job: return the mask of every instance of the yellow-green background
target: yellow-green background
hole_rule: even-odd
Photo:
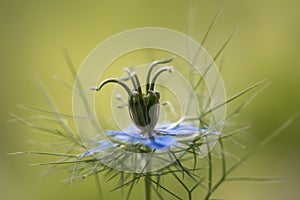
[[[251,133],[249,139],[253,145],[273,131],[292,115],[300,111],[300,47],[300,0],[263,0],[243,1],[239,0],[191,1],[178,0],[94,1],[34,1],[0,0],[0,62],[1,72],[0,85],[1,89],[0,140],[0,199],[10,200],[19,199],[27,200],[48,199],[96,199],[96,192],[93,179],[83,181],[66,188],[59,181],[58,177],[42,179],[42,168],[27,165],[36,159],[29,156],[16,156],[8,157],[5,153],[34,149],[30,139],[38,133],[19,124],[6,123],[11,112],[27,116],[31,113],[18,109],[16,105],[23,104],[41,107],[46,106],[34,85],[33,74],[39,74],[64,112],[69,112],[71,103],[70,92],[51,79],[53,75],[58,75],[68,82],[72,82],[72,78],[66,66],[62,53],[63,47],[68,49],[77,69],[90,51],[102,41],[114,34],[137,27],[152,26],[165,27],[188,33],[189,27],[189,14],[192,8],[198,11],[194,19],[192,36],[198,40],[202,38],[210,20],[220,7],[224,6],[225,10],[209,38],[206,46],[209,53],[213,54],[231,32],[239,25],[240,29],[238,33],[225,51],[224,58],[224,80],[228,97],[250,85],[263,79],[269,80],[272,84],[266,89],[244,110],[239,119],[244,124],[252,124]],[[247,164],[237,171],[236,176],[242,175],[286,178],[284,183],[230,183],[220,189],[217,194],[220,199],[299,199],[300,195],[300,150],[299,117],[284,133],[250,159]]]

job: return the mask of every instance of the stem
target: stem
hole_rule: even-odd
[[[102,190],[99,178],[98,174],[95,174],[94,177],[95,177],[96,185],[98,193],[99,200],[103,199],[102,192]]]
[[[146,173],[145,176],[145,180],[144,178],[145,182],[145,200],[151,200],[151,184],[150,173]]]
[[[219,139],[219,142],[221,150],[222,167],[222,174],[220,178],[213,188],[210,189],[209,194],[208,192],[204,199],[205,200],[209,200],[209,199],[212,194],[225,180],[227,175],[226,164],[226,159],[225,154],[224,150],[225,151],[222,139]]]
[[[210,150],[209,144],[207,144],[208,152],[208,166],[209,164],[208,173],[208,191],[210,194],[212,187],[212,158]]]

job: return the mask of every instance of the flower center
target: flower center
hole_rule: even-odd
[[[156,72],[150,82],[150,80],[152,71],[154,67],[161,64],[165,64],[170,62],[174,59],[170,57],[170,59],[154,61],[154,62],[150,64],[149,69],[147,74],[146,85],[146,89],[143,93],[137,74],[129,69],[125,70],[128,75],[128,77],[121,79],[114,78],[110,78],[105,80],[97,87],[93,87],[90,89],[98,91],[106,84],[112,82],[116,83],[120,85],[127,91],[128,95],[128,107],[130,116],[133,122],[138,129],[141,130],[141,134],[149,137],[153,136],[153,131],[158,121],[160,109],[160,93],[157,91],[155,91],[155,83],[157,79],[160,74],[166,71],[172,72],[172,67],[165,66],[156,71]],[[123,82],[127,80],[132,80],[133,90],[131,90],[125,82]]]

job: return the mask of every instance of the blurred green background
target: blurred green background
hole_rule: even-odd
[[[67,68],[62,53],[62,48],[67,48],[77,69],[91,50],[102,41],[114,34],[133,28],[148,26],[171,28],[190,35],[200,42],[212,18],[220,7],[224,6],[224,12],[212,32],[206,44],[207,51],[213,55],[235,28],[239,26],[239,31],[225,51],[223,76],[228,96],[233,95],[246,87],[263,79],[269,80],[272,84],[260,94],[240,115],[235,124],[251,124],[249,140],[253,146],[264,138],[300,109],[300,61],[299,57],[300,47],[300,0],[264,0],[242,1],[237,0],[193,1],[156,0],[114,1],[42,1],[0,0],[0,18],[1,30],[0,34],[1,100],[0,126],[1,130],[0,151],[0,199],[12,200],[19,199],[27,200],[48,199],[96,199],[96,192],[93,178],[65,187],[59,182],[61,177],[52,177],[42,178],[42,168],[27,165],[39,159],[32,156],[7,156],[5,153],[28,150],[34,150],[35,145],[30,142],[39,133],[19,124],[7,123],[10,112],[29,117],[30,113],[17,108],[18,104],[46,107],[45,103],[37,90],[33,81],[34,74],[39,74],[55,100],[63,112],[71,112],[71,93],[51,78],[54,74],[72,84],[72,77]],[[300,199],[300,150],[299,117],[292,125],[248,161],[249,162],[234,174],[239,175],[285,178],[284,183],[229,183],[220,188],[217,194],[221,199]],[[189,21],[191,10],[196,12],[193,21]],[[247,149],[252,148],[248,144]]]

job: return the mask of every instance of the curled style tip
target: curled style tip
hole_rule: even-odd
[[[154,91],[154,88],[156,80],[160,74],[166,71],[169,71],[167,72],[171,73],[173,72],[173,68],[171,67],[164,67],[160,69],[154,74],[154,75],[151,82],[150,90],[153,91]]]
[[[147,74],[146,83],[146,91],[148,91],[150,87],[150,78],[152,71],[154,67],[160,64],[166,64],[171,62],[175,57],[173,55],[172,57],[164,60],[159,60],[155,61],[150,64],[149,69]]]
[[[97,87],[91,87],[92,90],[96,90],[97,91],[101,90],[102,87],[108,83],[116,83],[120,85],[125,89],[129,96],[132,93],[129,87],[122,81],[118,79],[114,78],[110,78],[105,80]]]

